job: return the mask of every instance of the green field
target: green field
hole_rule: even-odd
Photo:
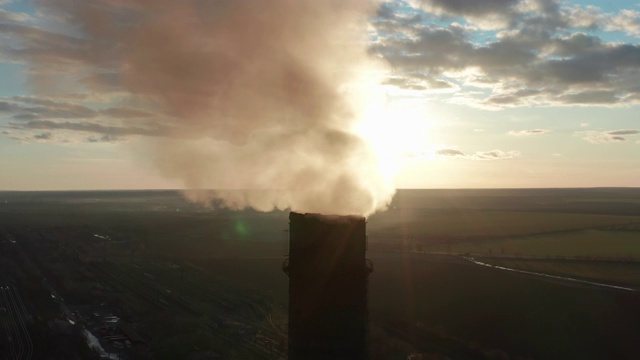
[[[375,238],[391,237],[395,238],[400,237],[428,241],[442,238],[459,239],[477,239],[538,234],[571,230],[589,229],[613,226],[625,224],[635,224],[640,230],[640,216],[601,215],[570,213],[560,213],[489,211],[445,211],[434,212],[406,211],[398,210],[385,214],[381,214],[369,222],[369,236]]]
[[[640,259],[640,231],[581,230],[581,231],[562,232],[550,234],[493,240],[456,242],[454,243],[429,245],[425,249],[431,252],[442,252],[513,256],[532,257],[586,257],[594,259],[621,258],[631,258]]]

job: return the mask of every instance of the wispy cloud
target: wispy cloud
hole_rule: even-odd
[[[576,132],[575,135],[580,137],[585,140],[595,144],[599,144],[619,142],[623,142],[627,140],[628,136],[640,135],[640,130],[630,129],[624,129],[620,130],[600,131],[584,131]]]
[[[60,121],[40,120],[35,120],[18,123],[13,122],[8,126],[13,129],[19,129],[23,130],[27,129],[50,130],[55,130],[60,129],[102,134],[112,136],[141,135],[154,136],[158,136],[163,133],[164,129],[152,128],[146,128],[135,126],[106,126],[102,124],[87,122]]]
[[[52,135],[52,133],[50,132],[47,132],[43,133],[37,134],[33,137],[36,139],[44,140],[48,140],[51,139]]]
[[[442,149],[436,150],[435,154],[439,156],[446,157],[460,158],[470,160],[498,160],[511,159],[516,158],[521,156],[521,153],[517,151],[503,151],[498,149],[487,151],[478,151],[474,153],[466,153],[459,149],[455,148],[444,148]]]
[[[519,137],[523,137],[546,134],[550,132],[550,130],[546,129],[532,129],[528,130],[517,130],[519,131],[513,130],[508,132],[508,135]]]
[[[628,129],[624,130],[617,130],[608,132],[609,135],[636,135],[640,134],[640,130],[631,129]]]
[[[5,23],[9,22],[10,23],[19,23],[27,21],[33,19],[30,15],[23,13],[10,12],[0,8],[0,21],[4,22]],[[2,0],[0,0],[0,6],[3,5],[10,3],[8,1],[2,2]]]
[[[33,141],[68,142],[69,137],[54,136],[56,131],[72,131],[81,132],[80,139],[90,142],[107,141],[111,142],[124,140],[132,136],[162,136],[169,129],[161,123],[164,118],[163,114],[155,114],[148,111],[125,106],[121,107],[110,107],[103,109],[94,109],[82,104],[87,100],[82,97],[78,98],[70,97],[65,100],[53,99],[49,97],[25,96],[10,97],[0,98],[0,123],[5,119],[4,127],[14,130],[9,138],[23,142]]]
[[[468,155],[462,151],[458,149],[450,148],[446,148],[444,149],[440,149],[436,151],[436,154],[442,156],[461,157],[465,157]]]
[[[477,152],[472,155],[473,158],[479,160],[499,160],[516,158],[521,156],[521,153],[517,151],[510,151],[494,150],[489,151],[483,151]]]

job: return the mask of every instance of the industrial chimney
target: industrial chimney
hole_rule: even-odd
[[[283,269],[289,276],[289,360],[337,359],[364,360],[368,359],[368,323],[367,278],[372,269],[372,263],[365,258],[366,250],[366,223],[364,218],[359,216],[331,216],[315,214],[302,214],[291,212],[289,217],[290,221],[289,242],[289,258],[284,260]]]

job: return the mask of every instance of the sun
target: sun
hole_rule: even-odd
[[[372,96],[364,106],[361,117],[355,128],[355,132],[365,140],[371,147],[379,160],[380,170],[383,176],[391,179],[412,159],[423,156],[428,150],[428,137],[431,125],[428,107],[424,104],[405,99],[392,99],[384,95]]]

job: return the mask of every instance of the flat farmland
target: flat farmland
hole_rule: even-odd
[[[450,239],[477,239],[552,233],[573,230],[590,229],[623,225],[636,226],[640,229],[640,216],[601,215],[572,213],[551,213],[515,211],[426,211],[403,209],[389,211],[371,219],[368,225],[369,236],[373,238],[396,238],[415,239],[427,241],[445,238]]]
[[[501,258],[493,258],[489,259],[483,259],[482,261],[493,265],[533,272],[557,275],[603,282],[640,289],[640,263],[606,262],[562,261],[554,260],[544,260]]]
[[[582,231],[561,232],[557,233],[492,240],[455,242],[450,244],[439,244],[428,246],[425,250],[433,252],[442,252],[531,257],[583,257],[595,260],[605,260],[609,258],[630,259],[628,258],[640,259],[640,231],[622,231],[580,230]]]
[[[640,263],[629,261],[640,258],[640,189],[499,189],[495,190],[399,190],[388,210],[368,217],[368,258],[373,259],[374,271],[369,278],[369,306],[372,360],[405,359],[412,353],[434,354],[434,358],[469,359],[638,359],[640,330],[638,292],[480,266],[454,254],[474,253],[480,262],[538,273],[551,274],[640,289]],[[47,267],[65,299],[90,306],[109,300],[128,317],[139,320],[156,358],[185,358],[197,346],[201,349],[243,348],[243,344],[218,336],[244,327],[224,319],[232,318],[255,329],[269,328],[282,335],[287,321],[288,277],[280,269],[287,250],[288,211],[261,213],[253,210],[233,211],[216,206],[205,207],[187,202],[178,191],[132,191],[124,192],[0,192],[0,246],[2,250],[23,247]],[[11,264],[10,252],[4,251],[4,260]]]
[[[471,264],[439,262],[433,261],[430,256],[413,255],[399,255],[394,257],[389,256],[373,257],[375,269],[370,278],[370,316],[373,322],[384,323],[384,318],[401,319],[412,325],[408,337],[415,336],[424,328],[488,348],[503,349],[508,355],[497,359],[639,359],[640,345],[637,340],[640,335],[640,298],[637,292],[613,290],[539,279],[541,278]]]
[[[640,350],[639,345],[632,340],[640,335],[640,328],[637,324],[640,314],[637,307],[638,293],[603,289],[566,283],[545,281],[538,278],[479,266],[463,261],[443,261],[437,256],[406,254],[371,254],[375,270],[370,277],[369,289],[372,359],[405,359],[387,348],[387,343],[404,344],[415,352],[425,351],[441,342],[420,341],[426,333],[436,339],[453,339],[468,346],[505,353],[511,358],[534,359],[600,359],[607,358],[632,359]],[[189,261],[207,272],[235,284],[270,292],[276,301],[286,304],[288,278],[280,269],[281,259],[245,258],[241,259],[202,259]],[[474,357],[452,356],[452,359],[470,359]]]

